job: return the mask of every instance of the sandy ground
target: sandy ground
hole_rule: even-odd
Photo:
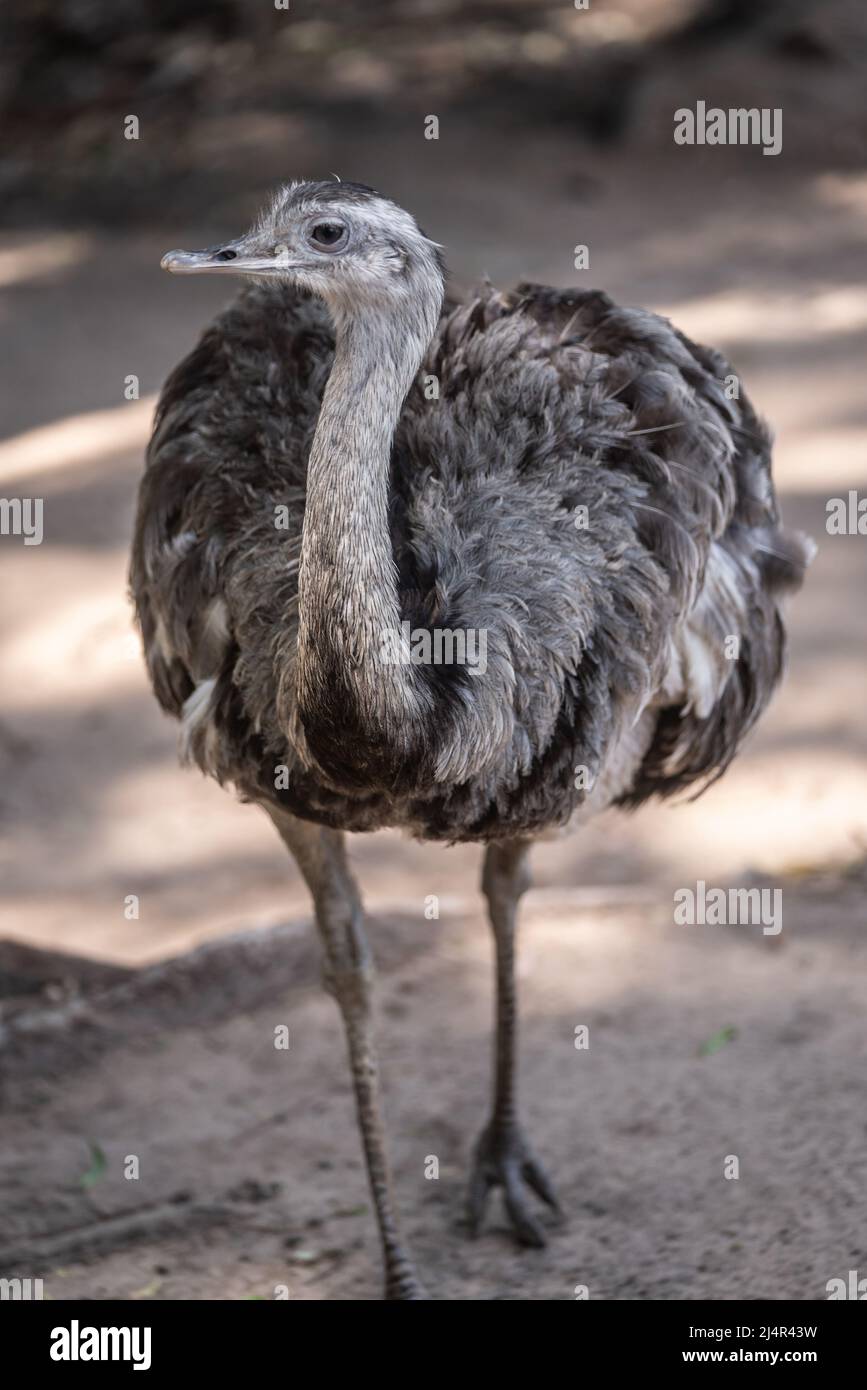
[[[426,147],[424,168],[398,132],[309,148],[303,164],[369,179],[408,204],[447,247],[458,279],[575,281],[573,246],[591,246],[590,283],[671,314],[688,333],[727,349],[778,434],[777,475],[787,519],[821,542],[807,588],[792,609],[790,678],[734,769],[698,804],[648,808],[538,849],[524,935],[525,1083],[529,1129],[558,1176],[569,1221],[544,1254],[516,1254],[497,1226],[473,1246],[454,1228],[468,1147],[484,1113],[490,992],[476,850],[416,845],[389,833],[355,840],[353,850],[383,957],[383,1049],[398,1175],[408,1226],[435,1294],[446,1297],[568,1298],[579,1281],[599,1297],[822,1297],[826,1279],[866,1263],[864,1194],[863,883],[813,869],[858,861],[867,842],[867,723],[864,716],[865,538],[825,535],[825,501],[867,483],[864,253],[867,177],[762,159],[758,151],[672,151],[662,163],[574,150],[564,138],[528,134],[516,145],[464,132],[475,163],[457,167],[447,148]],[[34,226],[0,240],[1,326],[8,396],[0,454],[2,495],[45,498],[45,542],[37,548],[2,538],[0,721],[1,936],[76,958],[45,965],[51,991],[33,994],[33,958],[4,974],[12,1054],[0,1172],[0,1259],[45,1268],[52,1297],[264,1297],[285,1281],[296,1298],[376,1297],[375,1251],[333,1004],[318,995],[305,889],[261,814],[175,764],[174,733],[147,691],[123,591],[131,510],[155,390],[226,293],[224,285],[159,276],[158,257],[171,244],[207,245],[238,226],[210,224],[203,207],[200,226],[153,225],[132,236]],[[84,960],[148,967],[239,931],[286,946],[300,976],[268,966],[274,994],[231,993],[234,946],[208,958],[202,999],[178,993],[167,975],[106,983],[99,1028],[67,1019]],[[753,871],[784,887],[785,927],[779,939],[742,928],[674,928],[671,888],[697,881],[742,884]],[[105,1151],[107,1170],[82,1188],[91,1143]],[[729,1026],[737,1036],[712,1056],[698,1056],[701,1043]],[[118,1176],[126,1153],[143,1156],[138,1185]],[[133,988],[146,1000],[129,1014],[110,991]],[[573,1050],[574,1025],[591,1024],[591,1051]],[[269,1038],[285,1019],[293,1044],[276,1054]],[[725,1154],[741,1156],[740,1180],[722,1179]],[[446,904],[437,924],[422,913],[430,893]],[[426,1154],[441,1158],[439,1182],[422,1177]],[[141,400],[124,400],[124,377],[136,374]],[[139,898],[139,918],[124,916],[129,894]],[[69,1056],[50,1039],[70,1033]],[[278,172],[263,159],[263,185]]]

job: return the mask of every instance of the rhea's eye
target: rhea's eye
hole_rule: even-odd
[[[329,250],[336,250],[343,246],[347,239],[347,229],[344,224],[334,221],[323,221],[313,225],[308,234],[311,242],[318,247]]]

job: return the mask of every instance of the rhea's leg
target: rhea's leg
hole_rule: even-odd
[[[372,1021],[373,966],[365,934],[361,899],[346,860],[343,834],[296,818],[269,807],[267,811],[299,866],[313,897],[317,924],[324,949],[324,985],[336,998],[344,1022],[358,1116],[372,1195],[380,1232],[385,1266],[386,1298],[396,1300],[427,1299],[399,1230],[393,1197],[393,1183],[386,1150]]]
[[[546,1244],[542,1227],[527,1206],[525,1187],[529,1187],[555,1211],[560,1212],[549,1177],[523,1137],[516,1115],[517,1006],[514,969],[517,904],[530,882],[527,860],[530,843],[524,839],[490,844],[486,852],[482,882],[494,935],[496,962],[496,1032],[493,1105],[491,1119],[478,1140],[474,1155],[467,1207],[468,1223],[473,1234],[478,1233],[491,1189],[502,1185],[506,1209],[520,1242],[537,1247]]]

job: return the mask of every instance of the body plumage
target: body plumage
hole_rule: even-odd
[[[431,667],[439,738],[380,769],[345,734],[345,711],[335,699],[336,750],[324,769],[310,764],[287,703],[297,628],[297,584],[309,449],[333,355],[333,331],[320,301],[290,289],[256,285],[225,313],[170,378],[163,394],[143,488],[133,576],[153,684],[164,709],[186,720],[186,751],[204,770],[256,800],[273,796],[296,813],[353,831],[398,824],[423,837],[463,840],[537,831],[570,820],[638,719],[642,756],[610,786],[611,798],[634,802],[706,780],[724,769],[779,679],[784,642],[776,600],[799,581],[804,551],[780,527],[770,479],[769,437],[747,401],[724,394],[730,366],[647,311],[617,308],[605,295],[523,286],[508,296],[489,289],[445,313],[401,415],[392,450],[390,530],[405,621],[418,628],[485,632],[488,671],[477,677],[466,664]],[[288,767],[289,788],[275,789],[275,767]]]

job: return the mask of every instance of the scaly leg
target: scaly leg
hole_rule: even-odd
[[[282,838],[296,860],[312,894],[318,928],[324,949],[324,985],[335,997],[344,1021],[359,1123],[370,1184],[380,1232],[385,1266],[385,1298],[393,1300],[415,1300],[429,1298],[420,1282],[400,1232],[393,1199],[393,1183],[386,1150],[371,1012],[373,965],[364,931],[363,910],[358,890],[347,863],[342,833],[313,824],[266,806]]]
[[[514,968],[517,901],[531,883],[527,861],[530,842],[525,840],[492,843],[487,847],[482,882],[494,933],[496,956],[496,1034],[493,1112],[475,1147],[466,1214],[471,1233],[475,1235],[480,1227],[490,1191],[496,1186],[503,1186],[506,1210],[522,1244],[539,1247],[546,1243],[543,1229],[526,1204],[525,1184],[559,1215],[559,1208],[551,1182],[523,1136],[516,1115],[516,1058],[517,1010]]]

